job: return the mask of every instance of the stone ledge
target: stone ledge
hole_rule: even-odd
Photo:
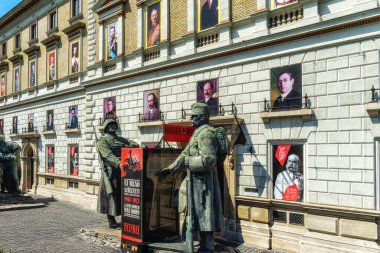
[[[307,214],[309,215],[305,215],[305,227],[311,231],[315,231],[320,232],[337,235],[337,227],[338,219],[336,218],[323,216],[317,215],[313,215]]]
[[[73,129],[68,129],[64,130],[64,133],[69,134],[79,134],[81,133],[81,129],[79,128],[71,128]]]
[[[45,135],[56,135],[56,131],[54,130],[52,131],[43,131],[42,134]]]
[[[378,238],[377,224],[375,223],[363,221],[344,219],[340,219],[339,224],[340,222],[340,235],[350,237],[362,239],[376,241]]]
[[[299,110],[284,110],[265,112],[267,111],[261,112],[259,113],[259,117],[263,119],[264,123],[270,123],[271,118],[272,119],[285,118],[289,118],[300,117],[305,121],[310,121],[311,117],[314,113],[312,109],[304,108],[303,108]]]
[[[375,118],[380,116],[380,103],[376,102],[372,102],[370,103],[369,103],[365,105],[364,104],[365,109],[368,113],[371,118]]]

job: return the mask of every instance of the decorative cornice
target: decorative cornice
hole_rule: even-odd
[[[34,45],[30,47],[29,48],[24,50],[23,52],[28,55],[34,54],[40,51],[40,46],[36,45]]]
[[[50,36],[47,38],[41,41],[41,43],[47,47],[48,46],[52,44],[60,41],[60,36],[58,35],[53,35],[51,36]]]
[[[10,61],[13,63],[15,63],[22,60],[23,58],[24,57],[20,54],[15,54],[15,55],[9,58],[9,62]]]
[[[79,21],[74,24],[62,30],[69,38],[73,37],[78,34],[77,33],[77,32],[81,32],[86,26],[85,22]]]

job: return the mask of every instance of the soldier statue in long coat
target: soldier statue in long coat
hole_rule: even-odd
[[[2,171],[0,175],[2,175],[2,180],[0,180],[1,184],[1,190],[3,191],[5,187],[9,193],[21,193],[19,186],[19,176],[18,176],[20,169],[20,147],[17,143],[11,142],[5,142],[4,140],[0,140],[0,171]]]
[[[207,104],[203,103],[196,103],[192,105],[192,124],[196,129],[187,146],[178,158],[168,167],[161,170],[159,174],[164,175],[188,168],[189,168],[192,179],[193,200],[194,206],[193,210],[194,226],[194,232],[199,231],[200,239],[200,248],[198,252],[214,252],[214,232],[221,232],[222,224],[222,212],[221,195],[219,185],[216,164],[217,166],[217,151],[218,145],[215,133],[215,128],[209,124],[209,118],[210,116]],[[186,191],[180,190],[180,208],[186,201]],[[182,189],[185,183],[181,185]]]
[[[107,119],[104,123],[104,129],[105,135],[97,140],[96,146],[100,157],[101,169],[102,171],[98,199],[97,211],[104,214],[107,214],[108,221],[111,228],[116,228],[120,226],[115,220],[115,216],[119,216],[121,213],[121,171],[122,167],[121,160],[121,149],[125,147],[139,147],[139,145],[133,141],[117,135],[118,125],[114,119]]]

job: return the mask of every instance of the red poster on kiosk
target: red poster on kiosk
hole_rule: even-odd
[[[143,198],[142,194],[143,176],[143,148],[122,148],[122,157],[121,157],[123,166],[122,177],[123,182],[122,195],[122,218],[123,222],[122,227],[122,233],[121,237],[127,241],[129,245],[137,244],[142,242],[142,208]]]

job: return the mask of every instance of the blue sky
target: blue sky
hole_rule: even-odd
[[[0,17],[4,16],[7,12],[8,12],[19,3],[23,0],[0,0]]]

